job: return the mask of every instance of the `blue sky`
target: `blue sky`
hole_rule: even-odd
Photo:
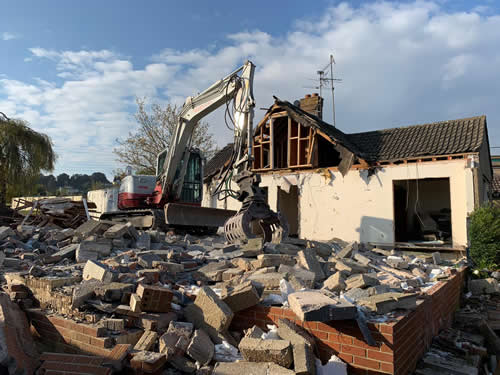
[[[336,89],[337,126],[347,133],[487,114],[491,146],[500,146],[500,11],[497,3],[489,1],[338,2],[319,0],[314,2],[290,1],[285,3],[257,1],[250,2],[220,1],[177,2],[169,1],[91,1],[79,2],[57,1],[17,1],[4,4],[0,34],[0,110],[12,117],[26,118],[35,128],[51,135],[60,156],[55,173],[90,173],[101,170],[110,176],[112,170],[120,166],[112,153],[115,139],[123,136],[135,126],[133,118],[135,96],[147,96],[152,101],[182,103],[185,97],[202,90],[249,58],[256,63],[255,90],[258,108],[272,104],[272,95],[292,101],[314,90],[304,87],[314,85],[315,72],[326,64],[330,53],[335,54],[337,75],[343,79]],[[216,113],[208,119],[221,146],[232,138],[221,121],[222,115]],[[325,93],[326,105],[325,120],[331,121],[330,96]],[[263,112],[257,111],[256,120],[260,119]]]

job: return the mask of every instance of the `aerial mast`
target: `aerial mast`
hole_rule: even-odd
[[[320,85],[319,83],[320,96],[322,96],[322,87],[330,85],[331,89],[332,97],[332,112],[333,120],[332,124],[335,128],[336,124],[335,111],[334,88],[334,82],[341,82],[341,79],[334,78],[333,73],[333,65],[336,63],[332,54],[330,56],[330,60],[329,64],[322,69],[317,71],[319,75]],[[328,74],[331,76],[328,78]],[[328,68],[330,68],[329,70],[328,72]]]

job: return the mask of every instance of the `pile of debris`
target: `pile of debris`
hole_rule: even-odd
[[[35,225],[39,227],[50,225],[57,226],[60,228],[76,228],[89,219],[89,209],[96,209],[96,204],[85,200],[79,201],[75,201],[68,198],[53,198],[34,200],[29,200],[18,198],[15,212],[19,212],[29,210],[28,214],[24,217],[19,215],[22,219],[22,224]],[[20,219],[17,223],[21,223]]]
[[[256,326],[245,333],[229,330],[235,314],[258,304],[289,307],[301,321],[357,320],[368,344],[371,338],[365,321],[388,322],[398,311],[415,308],[417,299],[438,280],[448,277],[464,264],[464,260],[453,262],[442,260],[438,253],[426,256],[408,256],[401,253],[338,241],[324,242],[290,239],[282,243],[264,243],[259,237],[241,245],[226,244],[221,236],[201,237],[183,236],[157,231],[138,231],[131,224],[89,220],[76,228],[61,229],[52,225],[19,225],[16,230],[0,226],[0,262],[3,266],[5,281],[4,289],[26,312],[46,352],[62,351],[60,347],[49,346],[55,337],[84,353],[110,359],[110,370],[121,371],[122,366],[144,373],[159,373],[166,368],[172,373],[229,374],[242,369],[251,373],[296,374],[321,373],[321,368],[345,368],[345,364],[335,357],[323,367],[316,359],[318,355],[312,336],[289,320],[283,319],[266,333]],[[42,356],[42,368],[49,370],[58,357],[48,353]]]
[[[500,329],[500,272],[492,272],[490,277],[483,279],[473,279],[469,281],[468,286],[469,291],[464,295],[464,303],[462,308],[455,312],[453,327],[442,331],[433,340],[432,346],[422,359],[420,364],[414,374],[419,375],[448,374],[476,375],[481,374],[500,374],[500,339],[494,331]]]

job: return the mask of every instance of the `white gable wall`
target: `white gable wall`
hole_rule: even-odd
[[[474,208],[473,179],[471,169],[467,168],[465,159],[451,160],[404,164],[384,167],[367,179],[367,170],[350,170],[344,178],[340,172],[326,170],[322,173],[314,172],[304,172],[285,175],[281,174],[263,174],[261,186],[268,186],[269,204],[273,211],[277,209],[278,187],[285,188],[289,184],[299,186],[299,237],[318,240],[328,240],[336,237],[348,241],[394,243],[394,212],[393,181],[398,180],[432,178],[450,178],[450,196],[452,216],[453,245],[462,246],[467,245],[467,216]],[[226,203],[212,199],[209,194],[210,188],[205,184],[203,206],[236,209],[240,208],[240,203],[230,197]]]

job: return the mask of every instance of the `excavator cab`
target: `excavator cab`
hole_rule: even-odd
[[[179,203],[197,205],[201,205],[203,188],[203,159],[201,151],[195,148],[191,148],[188,150],[189,154],[188,164],[185,173]],[[157,156],[156,171],[156,175],[159,176],[162,170],[169,151],[165,149]],[[183,168],[181,167],[185,160],[181,160],[180,164],[176,170],[175,179],[177,179]]]
[[[199,205],[201,205],[202,200],[203,184],[203,159],[199,150],[191,150],[187,168],[182,187],[181,196],[181,203]]]

